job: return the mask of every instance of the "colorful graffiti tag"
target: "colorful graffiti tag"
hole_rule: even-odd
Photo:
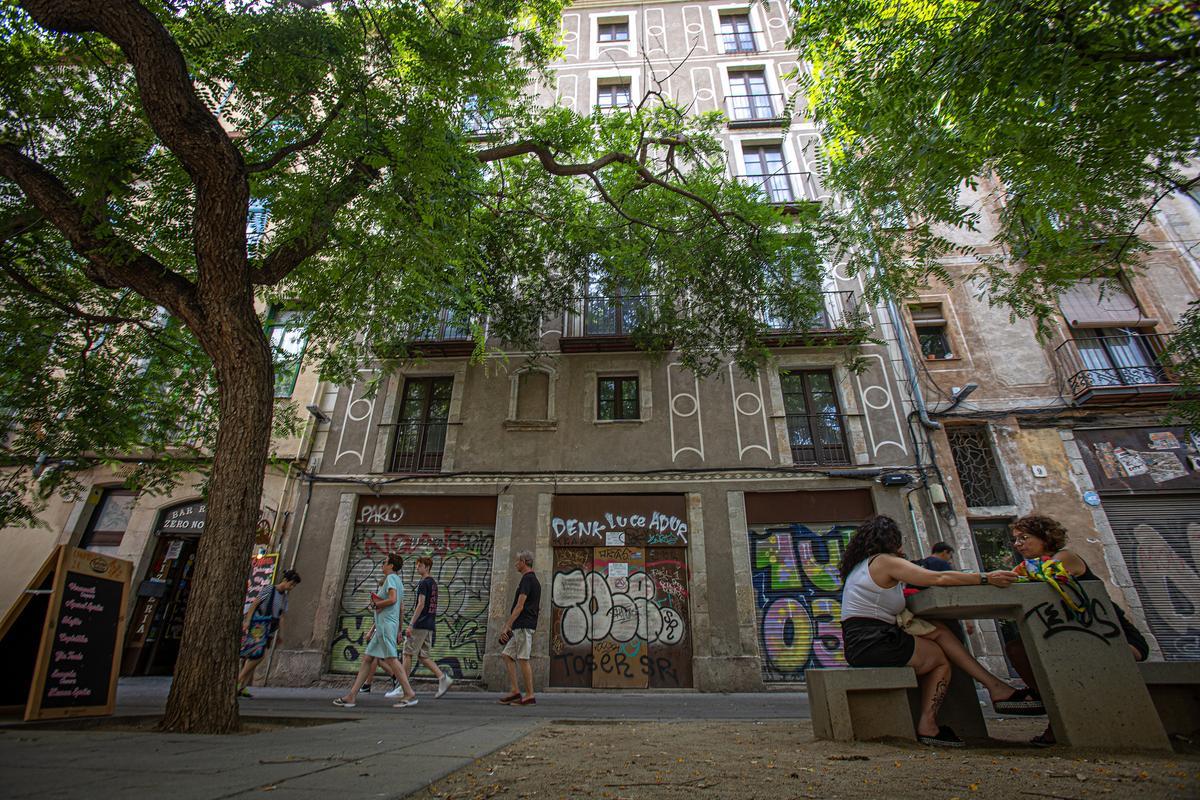
[[[840,619],[841,580],[837,567],[846,544],[854,531],[854,526],[834,523],[815,526],[822,534],[803,524],[794,523],[749,531],[749,543],[763,675],[765,681],[804,681],[807,668],[845,666]]]
[[[399,552],[406,558],[402,574],[406,589],[404,618],[409,619],[418,581],[415,558],[426,555],[434,559],[431,575],[439,584],[439,606],[431,656],[441,667],[457,678],[480,678],[485,643],[493,554],[493,532],[484,529],[431,531],[427,528],[380,528],[358,527],[355,531],[339,610],[338,625],[330,649],[330,671],[344,673],[356,673],[373,619],[367,606],[370,593],[381,581],[381,566],[388,552]]]

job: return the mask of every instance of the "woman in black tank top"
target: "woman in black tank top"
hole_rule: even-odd
[[[1066,548],[1067,534],[1065,527],[1050,517],[1038,515],[1026,515],[1012,524],[1012,545],[1023,560],[1035,559],[1040,560],[1048,556],[1062,563],[1069,573],[1078,580],[1100,580],[1081,557]],[[1149,654],[1149,647],[1145,638],[1129,620],[1121,606],[1113,603],[1123,633],[1136,661],[1145,661]],[[1012,665],[1028,686],[1036,691],[1037,687],[1031,666],[1023,644],[1018,638],[1006,643],[1006,652]],[[1055,740],[1049,725],[1043,734],[1033,739],[1033,744],[1044,745],[1054,744]]]

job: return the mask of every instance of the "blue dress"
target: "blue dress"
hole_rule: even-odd
[[[399,574],[393,573],[388,575],[378,594],[386,598],[390,590],[395,589],[397,596],[397,602],[374,613],[375,633],[366,647],[366,655],[378,658],[398,658],[397,642],[400,623],[400,612],[404,596],[404,585]]]

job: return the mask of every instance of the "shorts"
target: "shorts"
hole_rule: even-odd
[[[533,629],[526,629],[514,629],[511,637],[504,647],[502,654],[516,660],[529,660],[531,653],[533,633]]]
[[[843,620],[842,625],[845,657],[848,664],[853,667],[901,667],[909,664],[915,649],[915,638],[895,624],[868,618],[855,617]]]
[[[431,657],[431,641],[434,631],[427,629],[413,628],[411,635],[406,638],[403,649],[404,655],[418,659]]]

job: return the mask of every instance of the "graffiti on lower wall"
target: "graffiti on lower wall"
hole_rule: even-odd
[[[1134,542],[1121,541],[1151,630],[1155,636],[1166,660],[1190,661],[1200,659],[1200,523],[1181,519],[1170,525],[1139,524],[1134,529]]]
[[[855,528],[851,525],[832,523],[810,527],[803,523],[766,527],[749,531],[750,560],[754,587],[759,642],[764,681],[804,681],[807,668],[845,666],[840,607],[842,584],[838,569],[844,548]]]
[[[457,678],[477,678],[481,675],[493,563],[493,534],[484,529],[431,531],[427,528],[389,529],[358,527],[354,533],[335,631],[330,650],[330,672],[357,673],[372,623],[372,616],[368,607],[369,595],[382,580],[381,567],[388,553],[401,552],[405,561],[401,574],[405,585],[404,621],[410,620],[419,578],[416,573],[416,557],[429,556],[433,561],[431,576],[437,581],[439,590],[437,620],[431,654],[442,669]]]

